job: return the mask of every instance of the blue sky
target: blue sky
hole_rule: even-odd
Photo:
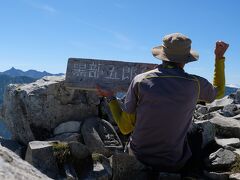
[[[212,82],[214,62],[214,46],[216,40],[223,40],[230,44],[230,48],[226,54],[226,84],[240,84],[240,0],[203,0],[199,1],[191,0],[186,0],[182,1],[178,0],[118,0],[1,0],[0,13],[0,22],[1,26],[0,31],[0,72],[13,67],[24,70],[33,69],[55,73],[66,71],[68,57],[80,57],[139,62],[160,63],[160,61],[151,56],[151,48],[160,44],[164,35],[175,32],[180,32],[189,36],[192,40],[192,48],[200,53],[200,57],[199,61],[188,64],[185,69],[187,72],[201,75]]]

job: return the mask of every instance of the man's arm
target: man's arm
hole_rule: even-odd
[[[215,53],[215,67],[214,72],[213,85],[207,80],[206,79],[199,76],[194,76],[198,79],[199,85],[199,97],[198,101],[202,101],[205,102],[210,103],[216,99],[222,98],[224,96],[225,90],[225,78],[224,65],[225,61],[224,54],[226,51],[229,45],[224,42],[220,41],[219,41],[215,43],[217,44],[216,45],[214,53]]]
[[[225,69],[224,71],[225,65],[225,59],[224,55],[229,46],[228,44],[222,41],[217,41],[216,43],[215,52],[214,50],[215,56],[215,66],[214,73],[213,84],[217,89],[217,94],[216,99],[219,99],[223,97],[225,93]]]
[[[116,100],[114,92],[110,90],[103,89],[99,86],[97,86],[97,91],[98,95],[102,96],[106,98],[110,109],[114,119],[118,126],[122,134],[128,134],[132,132],[134,128],[135,124],[135,113],[128,113],[122,110],[117,100]]]

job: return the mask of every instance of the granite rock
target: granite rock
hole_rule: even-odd
[[[207,107],[212,107],[217,108],[218,107],[222,108],[227,105],[232,104],[234,101],[235,100],[229,97],[230,96],[226,96],[221,99],[217,99],[211,103],[207,105],[209,106]],[[213,110],[208,110],[211,111]]]
[[[29,143],[25,158],[25,160],[41,171],[43,173],[47,175],[52,178],[57,178],[59,173],[59,169],[58,168],[56,159],[54,155],[53,147],[53,143],[55,142],[39,141],[33,141]]]
[[[50,180],[51,178],[42,173],[37,169],[27,162],[23,160],[17,155],[8,149],[0,145],[0,179],[3,180],[38,180],[42,179],[46,180]]]
[[[122,149],[123,151],[123,146],[117,134],[111,124],[101,119],[96,117],[92,117],[85,120],[81,129],[81,131],[85,143],[91,152],[93,153],[93,152],[105,155],[107,157],[111,156],[115,149]]]
[[[224,107],[222,111],[223,116],[228,117],[232,117],[236,115],[235,112],[238,108],[236,104],[229,104],[225,106]]]
[[[230,180],[240,180],[240,173],[233,173],[235,174],[231,174],[229,177]]]
[[[86,145],[83,144],[79,142],[69,142],[68,144],[70,148],[70,153],[71,151],[72,158],[79,159],[84,159],[90,156],[91,154]]]
[[[216,135],[220,137],[227,138],[240,138],[240,121],[237,120],[233,118],[229,118],[219,115],[215,117],[209,120],[211,121],[209,122],[213,123],[216,129]]]
[[[202,148],[206,147],[205,146],[213,141],[214,141],[216,130],[215,131],[215,126],[208,120],[204,121],[196,121],[195,123],[200,126],[203,130],[202,135],[203,137]]]
[[[235,103],[236,103],[240,104],[240,89],[238,89],[236,93],[235,99]]]
[[[232,164],[235,162],[236,158],[236,154],[229,150],[228,150],[221,148],[215,152],[211,154],[210,155],[206,163],[209,169],[211,169],[217,171],[217,170],[222,171],[228,171]]]
[[[225,139],[219,138],[215,138],[217,144],[223,147],[229,146],[236,147],[240,147],[240,139],[238,138],[223,138]]]
[[[80,121],[86,117],[99,114],[97,106],[99,103],[99,99],[95,92],[88,92],[83,90],[69,89],[64,85],[65,76],[48,76],[29,84],[9,85],[5,90],[3,106],[3,115],[5,123],[11,132],[14,139],[27,145],[29,141],[38,140],[44,140],[50,137],[52,130],[61,123],[69,121]]]
[[[53,134],[56,135],[62,134],[65,133],[76,133],[80,132],[81,122],[77,121],[67,121],[69,122],[65,122],[58,125],[54,130]]]
[[[82,140],[81,134],[77,133],[62,133],[64,134],[60,134],[46,140],[47,141],[58,141],[69,142],[74,141],[81,142]]]

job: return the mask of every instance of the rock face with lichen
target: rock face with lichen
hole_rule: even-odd
[[[95,93],[69,89],[64,86],[64,76],[49,76],[36,81],[36,82],[28,84],[10,85],[5,89],[4,100],[2,111],[2,115],[5,122],[9,129],[12,133],[13,139],[20,141],[22,143],[26,144],[30,141],[35,140],[43,140],[50,137],[52,130],[58,125],[63,122],[72,121],[80,121],[89,116],[93,116],[98,114],[98,110],[97,105],[99,102],[98,98]]]
[[[38,180],[43,179],[47,180],[50,179],[49,177],[42,173],[30,164],[23,160],[18,156],[14,153],[8,149],[0,145],[0,179],[3,180],[16,180],[20,179],[29,180]]]

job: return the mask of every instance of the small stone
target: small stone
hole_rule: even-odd
[[[209,172],[205,170],[204,173],[204,174],[208,179],[215,180],[228,180],[229,178],[229,173],[225,172],[221,173],[213,172]]]
[[[240,180],[240,173],[234,173],[236,174],[231,174],[229,177],[230,180]]]
[[[67,142],[76,141],[80,142],[81,140],[81,135],[78,133],[62,133],[64,134],[60,134],[46,140],[49,141],[60,141]]]
[[[197,108],[197,112],[201,114],[203,114],[203,115],[208,113],[208,107],[204,106],[200,106]]]
[[[223,115],[226,117],[230,117],[235,116],[235,112],[238,108],[237,109],[237,105],[233,104],[229,104],[225,106],[224,107],[222,111]]]
[[[210,169],[219,170],[228,170],[235,161],[236,160],[236,156],[232,151],[221,148],[215,152],[211,154],[210,155],[208,161],[209,159],[209,164],[207,164]]]
[[[228,146],[239,147],[240,145],[240,139],[238,138],[224,138],[226,139],[215,138],[217,144],[223,147]]]
[[[209,120],[213,118],[214,116],[214,114],[210,113],[206,114],[205,114],[199,117],[201,118],[198,119],[203,120]]]
[[[90,156],[90,152],[87,147],[86,145],[82,144],[79,142],[71,142],[67,144],[69,145],[72,157],[78,159],[84,159]]]
[[[223,107],[227,105],[231,104],[235,101],[227,96],[223,97],[225,98],[220,99],[216,99],[215,101],[208,105],[208,106],[213,107]]]
[[[69,122],[62,123],[55,128],[54,131],[54,135],[57,135],[65,133],[76,133],[80,131],[81,122],[77,121],[67,121]]]

